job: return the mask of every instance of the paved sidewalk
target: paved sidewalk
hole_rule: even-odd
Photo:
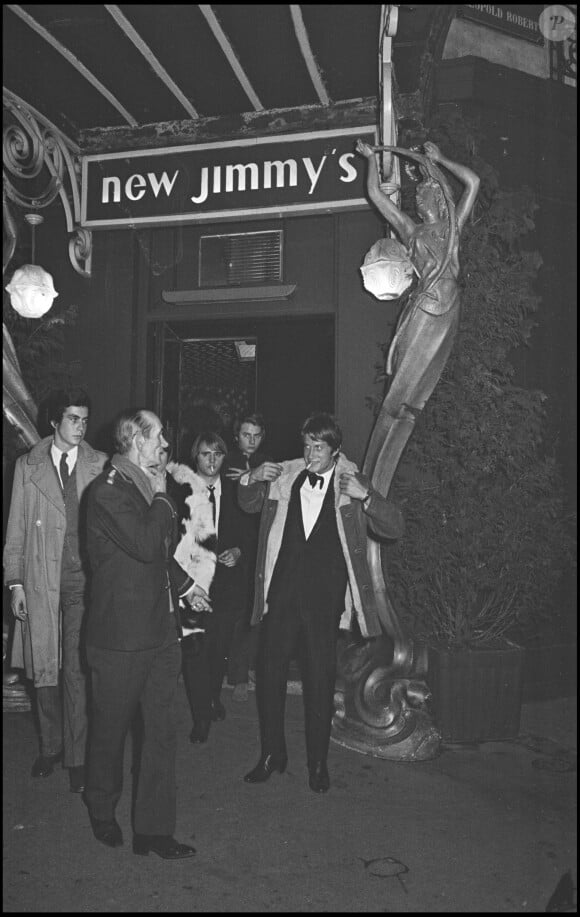
[[[125,836],[125,847],[113,851],[94,841],[83,801],[68,791],[67,772],[59,769],[48,779],[29,778],[37,746],[31,713],[7,713],[4,718],[4,912],[256,912],[458,912],[523,913],[544,912],[561,878],[570,872],[576,900],[576,700],[571,698],[524,705],[519,740],[468,746],[447,746],[434,761],[400,764],[369,757],[331,743],[329,762],[332,785],[328,795],[315,795],[308,789],[304,747],[302,697],[290,694],[287,704],[288,771],[263,785],[246,785],[242,778],[259,757],[259,732],[253,692],[246,703],[233,703],[231,690],[223,690],[227,719],[213,726],[206,746],[188,743],[190,721],[184,692],[180,695],[178,763],[178,840],[193,842],[198,852],[195,858],[176,862],[133,856],[130,846],[130,742],[127,749],[125,790],[117,813]],[[567,891],[556,910],[570,910]]]

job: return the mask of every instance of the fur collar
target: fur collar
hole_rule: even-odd
[[[189,518],[184,518],[182,525],[182,536],[174,555],[175,559],[194,581],[208,593],[215,573],[217,558],[217,537],[213,519],[212,507],[209,502],[206,484],[189,466],[172,462],[167,465],[167,470],[178,484],[188,484],[192,494],[186,498],[185,502],[189,510]]]

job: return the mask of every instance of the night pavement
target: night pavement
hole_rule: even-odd
[[[246,703],[233,703],[231,689],[222,692],[228,718],[212,727],[208,744],[192,746],[187,739],[191,722],[182,685],[179,714],[177,839],[197,847],[195,858],[172,862],[132,854],[130,842],[130,742],[127,749],[125,790],[117,812],[126,845],[117,851],[102,846],[93,837],[83,801],[68,791],[68,774],[59,767],[50,778],[33,780],[29,773],[38,749],[31,713],[4,714],[4,912],[500,912],[544,912],[561,878],[571,869],[576,903],[576,698],[566,698],[524,705],[519,740],[445,747],[438,759],[419,763],[394,763],[356,753],[331,742],[329,768],[332,784],[328,795],[315,795],[307,786],[301,696],[287,697],[288,770],[262,785],[246,785],[241,778],[259,759],[259,737],[254,693]],[[566,906],[567,892],[556,910],[576,910]]]

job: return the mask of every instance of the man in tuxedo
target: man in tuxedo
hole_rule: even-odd
[[[342,433],[335,419],[325,412],[311,415],[302,425],[303,458],[280,463],[266,462],[240,478],[238,501],[246,512],[261,512],[252,624],[263,619],[258,674],[258,690],[262,751],[258,765],[243,778],[247,783],[263,783],[276,771],[283,772],[287,764],[284,718],[289,663],[296,648],[302,672],[309,785],[314,792],[325,793],[331,786],[327,766],[336,671],[336,647],[339,624],[346,627],[354,614],[365,637],[382,633],[366,556],[367,526],[378,537],[396,539],[403,533],[403,521],[399,509],[372,488],[367,477],[358,472],[357,467],[340,453]]]
[[[109,848],[123,845],[123,835],[114,815],[123,787],[123,764],[126,736],[140,706],[144,727],[135,798],[133,852],[143,856],[151,852],[170,860],[193,856],[195,848],[175,841],[176,809],[175,765],[176,747],[176,695],[181,662],[176,614],[180,597],[209,609],[204,593],[173,558],[178,536],[178,517],[175,505],[167,494],[164,454],[168,446],[160,419],[148,409],[121,413],[115,428],[116,452],[109,467],[95,480],[88,493],[87,529],[89,557],[92,571],[91,600],[86,632],[87,660],[91,670],[92,691],[86,800],[94,836]]]

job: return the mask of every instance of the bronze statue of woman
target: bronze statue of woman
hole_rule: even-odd
[[[478,194],[479,179],[468,167],[449,161],[431,141],[424,144],[425,155],[395,147],[372,147],[359,139],[355,150],[368,161],[367,189],[370,200],[397,233],[418,280],[401,313],[387,359],[386,373],[391,377],[368,444],[362,470],[381,494],[387,495],[400,458],[418,417],[438,382],[451,351],[460,316],[458,240]],[[411,639],[403,632],[384,579],[380,542],[367,539],[367,558],[382,629],[393,652],[382,640],[350,643],[339,660],[339,677],[333,739],[360,751],[399,760],[427,759],[436,753],[440,739],[423,705],[429,693],[425,683],[409,680],[425,674],[423,664]],[[416,189],[416,206],[419,223],[400,210],[380,187],[376,153],[385,150],[419,161],[424,179]],[[461,181],[465,187],[457,206],[441,166]]]
[[[411,151],[390,147],[374,148],[359,139],[355,150],[368,160],[367,189],[370,200],[393,228],[406,248],[419,279],[400,317],[389,352],[386,369],[390,382],[365,459],[365,471],[370,474],[378,469],[379,453],[388,463],[392,477],[402,450],[398,448],[395,455],[386,441],[393,419],[413,419],[422,409],[435,388],[452,348],[460,317],[460,301],[458,281],[459,267],[458,249],[461,232],[473,208],[479,187],[479,178],[471,169],[446,158],[435,144],[429,141],[424,144],[424,157]],[[422,222],[417,223],[395,205],[389,196],[381,190],[376,155],[377,150],[389,149],[422,162],[425,179],[418,185],[416,193],[416,210]],[[451,191],[439,166],[443,167],[463,183],[464,189],[458,204],[454,205]]]

